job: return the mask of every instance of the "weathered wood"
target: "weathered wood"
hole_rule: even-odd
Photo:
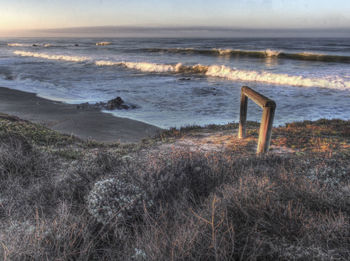
[[[257,152],[259,154],[267,152],[269,148],[271,140],[273,122],[275,111],[276,106],[275,102],[246,86],[243,86],[241,92],[240,117],[239,130],[238,137],[242,139],[246,137],[246,126],[247,110],[248,98],[252,99],[256,103],[263,108],[262,120],[260,125],[258,145]]]
[[[275,106],[275,104],[273,101],[261,94],[246,86],[243,86],[242,89],[242,93],[243,93],[248,97],[251,99],[262,108],[268,107]]]
[[[258,154],[265,153],[269,150],[270,143],[271,139],[273,122],[275,110],[275,106],[271,107],[265,107],[263,110],[262,118],[260,126],[259,135],[259,137],[257,151]]]
[[[238,135],[240,139],[245,138],[246,130],[246,125],[247,111],[248,99],[246,95],[244,93],[242,88],[241,95],[240,112],[239,130],[239,131]]]

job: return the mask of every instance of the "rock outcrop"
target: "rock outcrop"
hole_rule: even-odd
[[[132,104],[128,104],[123,101],[121,97],[117,96],[119,97],[117,97],[106,102],[101,102],[93,104],[85,103],[79,104],[77,105],[77,109],[93,109],[102,110],[100,109],[112,110],[119,109],[119,110],[123,109],[127,110],[130,109],[134,109],[138,107]]]

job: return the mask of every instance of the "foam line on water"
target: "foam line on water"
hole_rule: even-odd
[[[345,81],[339,77],[308,78],[308,77],[283,74],[271,73],[263,71],[262,72],[245,70],[239,70],[231,68],[221,65],[213,65],[208,67],[208,71],[206,73],[207,76],[218,77],[224,78],[235,81],[259,82],[266,83],[281,85],[295,86],[310,87],[318,87],[338,89],[344,90],[345,89],[350,89],[350,81]]]
[[[172,73],[195,74],[201,74],[210,77],[219,77],[235,81],[252,82],[259,82],[271,84],[293,86],[330,88],[343,90],[350,89],[350,81],[347,81],[339,77],[330,76],[326,76],[318,78],[310,78],[303,76],[290,75],[286,74],[272,73],[264,71],[245,70],[241,70],[222,65],[203,65],[199,64],[195,65],[183,65],[182,63],[172,64],[159,64],[147,62],[136,62],[116,61],[98,60],[93,62],[98,66],[120,66],[129,69],[152,73]],[[43,53],[26,52],[20,51],[15,51],[14,53],[21,56],[27,56],[44,59],[69,61],[74,62],[93,61],[93,59],[88,57],[71,56],[63,55],[51,55]]]
[[[149,63],[143,62],[139,63],[133,62],[121,62],[97,61],[95,65],[104,66],[111,66],[115,65],[137,70],[144,72],[165,73],[176,73],[199,74],[204,74],[210,77],[219,77],[235,81],[256,82],[268,83],[272,84],[293,86],[314,87],[318,87],[340,89],[350,89],[350,81],[345,81],[339,77],[310,78],[302,76],[297,76],[285,74],[271,73],[263,71],[261,72],[250,70],[240,70],[221,65],[213,65],[207,66],[198,64],[191,66],[184,65],[180,63],[173,65]]]
[[[185,54],[200,54],[204,55],[225,56],[233,56],[231,57],[239,56],[243,56],[257,58],[269,58],[267,57],[281,58],[297,60],[317,61],[322,62],[331,62],[350,63],[350,56],[335,55],[329,54],[325,54],[310,52],[301,52],[297,53],[285,52],[281,50],[265,49],[267,50],[253,50],[231,49],[220,49],[216,48],[210,49],[181,48],[180,48],[148,48],[143,51],[154,52],[182,53]]]
[[[90,58],[86,57],[77,56],[63,55],[56,55],[52,54],[40,53],[24,51],[14,51],[14,54],[21,56],[28,57],[32,57],[45,59],[52,60],[60,60],[74,62],[82,62],[91,60]]]
[[[16,43],[8,43],[7,46],[12,47],[21,47],[32,46],[30,44]]]

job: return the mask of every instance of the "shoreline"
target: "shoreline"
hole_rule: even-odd
[[[82,139],[92,139],[101,142],[111,143],[116,142],[126,143],[133,142],[137,142],[143,139],[155,135],[161,128],[146,123],[126,118],[116,117],[98,110],[78,110],[76,105],[50,100],[39,97],[34,93],[30,93],[11,89],[4,87],[0,87],[0,112],[19,117],[19,118],[44,125],[44,126],[62,133],[76,136]]]

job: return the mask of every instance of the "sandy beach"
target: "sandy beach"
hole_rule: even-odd
[[[97,141],[110,143],[115,142],[137,142],[144,138],[154,135],[160,130],[159,128],[148,124],[137,121],[124,118],[115,117],[106,113],[101,112],[97,110],[78,110],[75,105],[67,104],[49,100],[38,97],[34,94],[10,89],[4,87],[0,87],[0,112],[19,117],[23,119],[42,124],[51,129],[67,134],[72,134],[83,139],[93,139]]]

